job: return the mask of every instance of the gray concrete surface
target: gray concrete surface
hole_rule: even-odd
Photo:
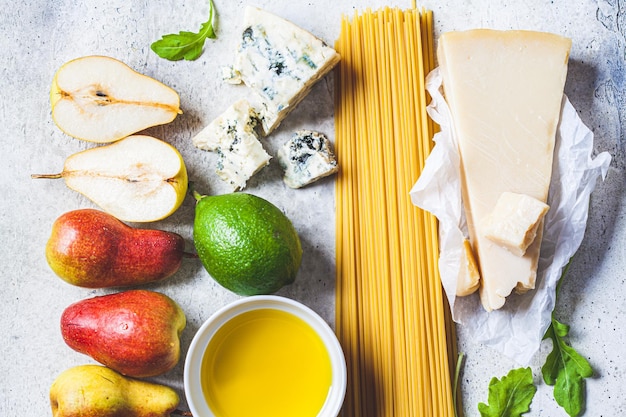
[[[195,62],[168,62],[156,56],[148,46],[163,34],[198,29],[208,14],[207,2],[163,0],[35,1],[25,3],[1,0],[0,29],[0,90],[3,94],[0,110],[1,205],[0,210],[0,304],[0,353],[0,416],[49,416],[48,392],[51,382],[62,370],[91,360],[69,349],[62,340],[58,324],[61,311],[72,302],[106,292],[73,287],[59,280],[47,266],[43,251],[53,221],[64,212],[94,205],[59,181],[30,180],[31,173],[59,172],[67,155],[94,146],[66,136],[51,121],[48,95],[53,73],[67,60],[84,55],[101,54],[117,57],[139,71],[163,81],[179,92],[184,113],[169,125],[148,129],[148,133],[170,142],[181,151],[198,190],[206,194],[226,191],[213,172],[214,157],[193,147],[189,139],[245,91],[221,82],[220,67],[229,63],[244,2],[214,0],[219,14],[218,40],[208,41],[203,55]],[[625,278],[624,143],[626,139],[626,30],[623,25],[624,6],[620,1],[588,0],[573,2],[547,1],[427,0],[417,4],[434,10],[436,36],[444,31],[484,27],[500,29],[531,29],[553,31],[573,38],[573,43],[566,92],[585,123],[595,132],[595,152],[608,151],[614,158],[607,178],[593,193],[586,237],[572,264],[557,307],[557,317],[572,326],[570,341],[591,363],[596,373],[587,383],[587,416],[618,416],[626,412],[626,398],[621,394],[626,350],[624,315]],[[334,324],[334,186],[332,177],[297,192],[284,186],[276,159],[250,182],[248,191],[269,198],[285,211],[301,234],[305,255],[298,282],[278,293],[304,302]],[[187,314],[188,325],[182,336],[184,352],[198,327],[215,310],[236,297],[214,284],[197,261],[187,260],[178,274],[165,282],[146,287],[168,294],[179,302]],[[260,0],[252,3],[280,14],[332,43],[338,36],[341,15],[386,4],[410,7],[410,2],[312,0],[308,1]],[[473,341],[463,328],[458,329],[459,349],[467,355],[461,382],[466,416],[478,416],[477,403],[487,400],[487,387],[491,377],[505,375],[516,363]],[[333,79],[329,77],[320,83],[265,144],[271,155],[298,128],[314,128],[333,136]],[[552,398],[551,388],[542,383],[539,369],[551,347],[546,341],[531,365],[539,388],[528,416],[566,416]],[[187,198],[179,212],[152,226],[181,233],[192,249],[193,200]],[[173,371],[155,380],[174,386],[182,394],[183,360]]]

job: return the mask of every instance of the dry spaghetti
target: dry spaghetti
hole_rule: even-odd
[[[449,312],[442,291],[437,265],[438,253],[437,224],[433,216],[411,204],[409,190],[419,176],[431,148],[434,125],[426,115],[425,75],[434,67],[431,11],[384,9],[342,18],[340,35],[335,45],[342,58],[336,74],[335,124],[336,128],[335,146],[340,168],[336,185],[336,245],[337,267],[336,294],[336,329],[348,361],[349,383],[344,409],[345,416],[454,416],[449,359],[455,355],[455,339]]]

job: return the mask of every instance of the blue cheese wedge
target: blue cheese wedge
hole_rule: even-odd
[[[340,57],[335,50],[307,31],[284,19],[255,7],[249,6],[245,10],[242,35],[234,63],[225,73],[226,81],[232,83],[242,82],[256,92],[260,99],[259,113],[263,135],[267,135],[278,126],[284,118],[306,95],[314,84],[332,69],[339,62]]]
[[[279,150],[277,156],[279,163],[285,172],[283,180],[290,188],[301,188],[319,179],[330,175],[338,171],[338,165],[329,140],[323,134],[308,130],[300,130],[293,135],[291,139],[284,144]]]
[[[216,171],[220,178],[232,186],[234,191],[245,188],[247,181],[256,173],[268,164],[271,158],[264,149],[256,134],[255,129],[257,122],[257,114],[248,101],[240,99],[193,138],[193,144],[200,149],[215,152],[219,155],[218,166]]]

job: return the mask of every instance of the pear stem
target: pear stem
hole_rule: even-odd
[[[58,179],[63,177],[63,175],[62,173],[59,173],[55,174],[31,174],[31,178],[36,179]]]
[[[195,189],[195,185],[194,182],[190,181],[188,184],[188,190],[189,194],[193,196],[196,201],[196,203],[200,201],[201,199],[205,197],[205,196],[201,194]]]
[[[197,200],[195,201],[200,201],[204,196],[199,193],[195,190],[193,190],[192,193],[193,197]]]

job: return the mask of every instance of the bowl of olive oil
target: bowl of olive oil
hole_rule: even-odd
[[[336,417],[340,412],[346,390],[347,376],[345,359],[340,345],[333,331],[319,315],[303,304],[285,297],[269,295],[261,295],[240,299],[218,310],[204,323],[193,338],[185,361],[184,378],[185,393],[190,410],[194,416],[211,417],[309,417]]]

